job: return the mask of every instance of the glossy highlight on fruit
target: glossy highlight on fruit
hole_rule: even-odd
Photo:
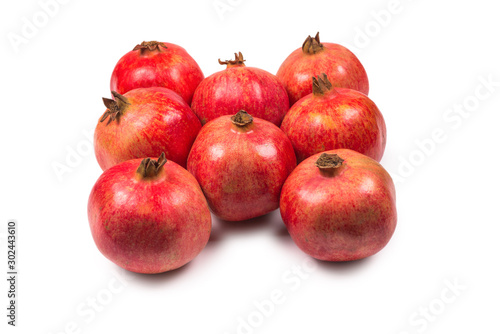
[[[98,179],[91,192],[88,203],[88,217],[93,238],[100,252],[110,260],[124,269],[139,273],[154,274],[176,269],[186,264],[199,254],[208,242],[211,230],[211,217],[208,206],[199,185],[190,173],[172,161],[166,161],[164,153],[156,160],[151,158],[130,160],[106,170]]]
[[[97,161],[103,170],[130,159],[143,158],[160,155],[164,151],[167,158],[185,167],[190,149],[201,127],[201,123],[185,101],[177,94],[169,89],[158,87],[134,89],[123,95],[113,92],[114,100],[103,98],[104,103],[107,109],[97,124],[94,135],[94,145]]]
[[[312,155],[323,151],[341,148],[351,149],[368,156],[378,161],[382,159],[386,143],[386,126],[383,116],[373,101],[364,94],[354,90],[342,88],[334,88],[327,76],[325,74],[312,79],[313,93],[306,96],[293,105],[283,120],[281,128],[287,135],[293,144],[298,162],[302,161]]]
[[[391,177],[379,163],[368,157],[351,150],[339,149],[314,155],[299,164],[286,181],[281,194],[280,207],[281,216],[293,240],[300,249],[316,259],[328,261],[348,261],[361,259],[372,255],[384,248],[393,235],[397,222],[395,188]]]
[[[258,118],[254,118],[244,111],[239,111],[235,116],[222,116],[206,124],[200,132],[193,146],[188,158],[188,170],[195,176],[201,187],[213,212],[222,219],[230,221],[239,221],[254,218],[268,213],[278,208],[281,188],[286,179],[296,165],[296,161],[292,145],[284,133],[272,123]]]
[[[319,32],[313,39],[310,35],[305,41],[302,47],[292,52],[282,64],[277,72],[277,76],[286,89],[289,97],[291,106],[303,97],[311,93],[312,89],[310,82],[311,77],[326,73],[334,87],[348,88],[359,91],[367,95],[369,91],[369,84],[367,75],[364,68],[356,56],[346,48],[338,44],[330,43],[320,43]]]
[[[140,43],[134,49],[123,56],[116,65],[113,71],[110,85],[111,91],[115,91],[120,94],[124,94],[129,91],[137,88],[160,87],[164,87],[172,90],[178,94],[190,105],[195,90],[204,77],[203,73],[194,59],[180,46],[170,43],[166,43],[154,41]]]
[[[227,65],[226,69],[211,75],[202,81],[196,90],[193,98],[192,109],[203,124],[223,115],[233,115],[240,110],[244,110],[254,116],[271,122],[279,126],[289,107],[288,97],[285,89],[273,74],[258,68],[245,66],[243,56],[240,51],[239,55],[235,53],[235,60],[219,61],[220,65]]]

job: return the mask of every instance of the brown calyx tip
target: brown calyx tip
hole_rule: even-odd
[[[233,116],[231,118],[232,123],[238,126],[243,127],[253,122],[253,117],[245,111],[243,110],[241,110]]]
[[[140,177],[144,179],[153,178],[159,175],[163,167],[167,161],[166,157],[164,152],[162,152],[159,158],[156,160],[150,158],[146,158],[142,160],[136,172]]]
[[[327,92],[331,90],[335,90],[332,85],[327,76],[325,73],[321,73],[323,74],[316,76],[318,77],[312,77],[313,93],[315,95],[323,95]]]
[[[112,96],[113,94],[114,99],[103,98],[103,102],[107,109],[99,121],[101,122],[105,121],[109,116],[109,119],[106,125],[107,125],[113,121],[119,119],[120,115],[122,115],[130,104],[130,103],[126,97],[120,94],[115,91],[112,91]]]
[[[321,169],[327,170],[330,169],[335,169],[341,167],[341,165],[345,161],[336,154],[332,154],[324,153],[322,154],[321,154],[317,161],[316,160],[315,166]]]
[[[241,52],[233,54],[235,55],[235,59],[233,60],[220,61],[222,60],[220,59],[218,59],[219,64],[223,65],[227,65],[227,67],[236,66],[245,66],[244,62],[246,61],[243,56]]]
[[[147,41],[149,42],[143,41],[142,43],[135,46],[133,50],[134,51],[139,50],[142,52],[141,53],[146,50],[153,51],[157,50],[155,51],[161,52],[162,50],[162,48],[167,49],[167,45],[166,47],[165,43],[156,41]]]
[[[302,51],[307,54],[315,54],[315,53],[323,51],[323,44],[321,44],[319,36],[319,32],[318,31],[316,35],[314,38],[310,36],[307,37],[302,46]]]

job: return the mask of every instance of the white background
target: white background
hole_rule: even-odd
[[[19,291],[18,327],[14,330],[6,325],[6,280],[0,284],[1,332],[38,333],[368,333],[498,333],[499,297],[499,195],[500,59],[498,7],[492,0],[460,1],[400,0],[396,10],[377,21],[374,15],[393,7],[390,0],[320,1],[220,0],[230,8],[222,14],[215,9],[214,0],[194,1],[67,1],[44,23],[39,1],[2,1],[0,8],[1,35],[0,68],[0,125],[1,161],[0,166],[1,278],[6,273],[6,220],[16,218],[19,224]],[[282,61],[310,35],[319,31],[323,42],[334,42],[349,46],[365,66],[370,80],[370,95],[384,115],[388,130],[388,143],[382,163],[397,182],[398,227],[389,245],[377,255],[362,261],[340,264],[312,261],[295,246],[285,231],[278,212],[245,224],[224,223],[214,219],[212,240],[196,259],[180,270],[155,276],[128,274],[100,255],[90,235],[86,211],[88,194],[101,171],[89,146],[93,130],[104,108],[100,97],[109,97],[109,79],[117,59],[144,40],[157,40],[179,44],[193,56],[207,76],[222,69],[216,59],[229,59],[234,52],[242,51],[248,64],[275,73]],[[38,18],[39,30],[15,48],[9,39],[14,34],[22,36],[22,26]],[[264,316],[254,304],[268,299],[275,289],[283,292],[282,302]],[[66,165],[71,171],[59,176],[53,169],[56,164]],[[305,274],[292,273],[293,266],[300,266]],[[482,81],[490,79],[497,84],[488,88]],[[434,134],[440,133],[439,142],[429,143]],[[461,286],[454,292],[447,287],[454,284]],[[66,162],[75,150],[79,156]],[[90,306],[95,298],[99,312]],[[416,142],[427,143],[423,151]],[[243,328],[241,322],[252,323]]]

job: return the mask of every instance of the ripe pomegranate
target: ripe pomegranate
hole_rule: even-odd
[[[235,60],[219,61],[221,65],[227,65],[226,69],[211,75],[202,81],[195,92],[192,103],[193,110],[203,124],[222,115],[233,115],[240,110],[244,110],[256,117],[267,120],[279,126],[289,107],[288,97],[285,89],[274,75],[266,71],[257,68],[245,66],[243,56],[240,51],[239,55],[235,53]]]
[[[193,174],[200,184],[212,210],[216,215],[225,220],[236,221],[246,220],[266,214],[278,208],[280,191],[284,182],[296,165],[296,161],[292,145],[284,133],[272,123],[258,118],[254,118],[244,111],[239,111],[235,116],[222,116],[206,124],[200,132],[193,146],[188,158],[188,170]]]
[[[294,104],[283,120],[281,128],[290,139],[294,147],[297,158],[299,162],[314,154],[328,150],[340,148],[346,148],[354,150],[380,161],[384,153],[386,142],[386,126],[382,115],[374,102],[365,95],[355,90],[340,88],[335,89],[330,82],[325,74],[321,77],[313,78],[313,93],[305,97]]]
[[[165,160],[165,155],[161,154],[158,160],[147,158],[126,161],[107,170],[98,179],[91,192],[88,204],[88,217],[93,238],[100,252],[112,262],[129,271],[151,274],[164,272],[178,268],[189,262],[200,253],[207,243],[211,232],[211,215],[206,201],[198,184],[192,175],[174,162]]]
[[[114,100],[103,98],[104,104],[108,108],[101,118],[96,127],[94,135],[94,144],[97,161],[103,170],[126,160],[156,156],[165,151],[167,158],[185,167],[190,149],[201,127],[200,122],[183,99],[174,92],[169,89],[158,87],[141,88],[130,91],[123,95],[113,92]]]
[[[140,43],[134,49],[123,56],[116,65],[112,74],[111,81],[111,90],[123,94],[129,91],[137,88],[158,87],[166,87],[176,92],[190,105],[192,97],[195,90],[204,77],[203,73],[194,59],[180,46],[173,44],[154,41]]]
[[[329,261],[349,261],[365,258],[378,252],[387,244],[392,236],[396,226],[397,217],[395,201],[395,188],[391,177],[380,164],[368,157],[349,149],[340,149],[317,154],[300,163],[284,184],[281,195],[280,208],[282,218],[293,240],[304,252],[317,259]]]
[[[323,73],[327,74],[334,87],[350,88],[361,92],[368,95],[369,89],[368,77],[364,68],[356,56],[346,48],[340,45],[332,43],[320,43],[319,32],[314,38],[308,37],[300,48],[291,53],[282,64],[277,72],[277,76],[286,88],[290,101],[290,107],[303,97],[311,93],[312,89],[310,83],[310,78]]]

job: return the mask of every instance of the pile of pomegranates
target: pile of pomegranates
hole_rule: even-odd
[[[279,208],[283,222],[297,246],[312,257],[326,261],[350,261],[365,258],[378,252],[388,243],[394,232],[397,220],[394,185],[390,176],[380,164],[386,144],[386,126],[381,112],[368,96],[368,81],[365,69],[353,53],[341,45],[321,42],[318,35],[310,37],[283,62],[276,75],[259,68],[246,66],[242,53],[235,53],[235,60],[218,61],[227,68],[206,78],[196,62],[181,46],[157,41],[143,42],[124,55],[115,66],[111,78],[111,98],[102,98],[106,109],[98,119],[94,135],[95,156],[103,172],[92,189],[88,203],[88,217],[93,238],[102,254],[117,265],[134,272],[153,274],[176,269],[194,259],[207,244],[211,230],[211,212],[221,220],[244,221],[264,215]]]

